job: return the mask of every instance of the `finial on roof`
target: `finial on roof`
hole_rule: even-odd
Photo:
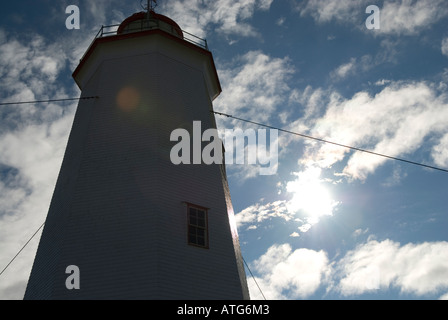
[[[143,9],[149,12],[154,12],[154,10],[157,6],[157,0],[146,0],[146,2],[147,2],[145,6],[143,3],[145,0],[141,0],[141,5]]]

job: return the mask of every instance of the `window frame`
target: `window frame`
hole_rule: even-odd
[[[187,236],[187,244],[190,246],[206,249],[209,249],[209,235],[208,214],[209,208],[197,205],[187,202],[185,202],[187,209]],[[190,209],[200,210],[200,211],[204,212],[204,226],[202,226],[198,223],[194,224],[191,223],[191,216]],[[196,231],[196,241],[190,241],[190,228],[196,228],[196,230],[203,230],[204,234],[204,245],[199,244],[197,240],[198,235]]]

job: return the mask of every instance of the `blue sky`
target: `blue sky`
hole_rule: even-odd
[[[214,102],[214,110],[324,139],[446,169],[448,164],[448,6],[445,0],[389,1],[286,0],[198,1],[165,0],[159,3],[156,11],[173,19],[185,30],[206,39],[214,56],[223,91]],[[227,169],[243,254],[264,294],[269,299],[448,299],[448,207],[447,203],[448,173],[424,168],[306,139],[280,132],[278,137],[279,155],[276,175],[262,176],[255,165],[229,165]],[[78,97],[80,93],[71,77],[72,71],[101,26],[119,23],[141,9],[139,1],[57,1],[40,0],[3,3],[0,12],[0,102],[6,102]],[[0,106],[0,269],[5,266],[45,220],[76,107],[76,102]],[[0,278],[0,299],[22,299],[39,238],[40,232]],[[73,4],[80,7],[81,30],[67,30],[65,8]],[[365,10],[370,4],[380,8],[380,29],[367,30]],[[236,120],[218,117],[218,128],[259,128]],[[261,295],[249,273],[248,280],[252,298],[259,299]]]

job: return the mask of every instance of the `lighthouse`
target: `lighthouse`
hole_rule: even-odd
[[[65,153],[26,290],[24,299],[152,299],[181,300],[250,299],[224,164],[174,164],[169,157],[175,143],[169,138],[175,129],[184,129],[193,134],[193,124],[200,122],[202,131],[216,128],[212,102],[222,91],[213,58],[206,41],[185,32],[171,19],[154,11],[149,1],[147,10],[134,14],[115,27],[102,27],[73,73],[73,78],[81,90],[81,97],[97,97],[93,99],[81,99],[78,105]]]

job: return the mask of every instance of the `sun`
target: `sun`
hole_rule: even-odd
[[[294,175],[298,175],[296,180],[288,182],[286,188],[287,191],[292,194],[292,198],[288,201],[287,208],[292,212],[302,213],[305,215],[307,223],[314,224],[318,222],[322,216],[331,216],[338,202],[333,199],[331,194],[321,179],[321,168],[315,167],[310,167]]]

